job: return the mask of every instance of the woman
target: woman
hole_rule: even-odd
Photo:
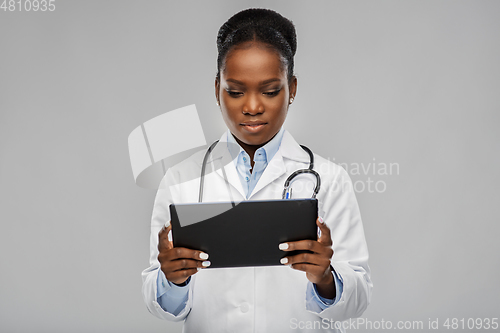
[[[199,180],[193,180],[193,175],[199,175],[204,154],[204,150],[167,171],[156,197],[153,211],[151,237],[151,266],[143,272],[143,294],[149,310],[157,317],[174,321],[185,320],[184,332],[279,332],[296,331],[333,332],[342,331],[341,321],[360,316],[368,305],[372,286],[367,262],[368,253],[358,207],[349,177],[343,169],[315,154],[315,169],[321,174],[322,186],[317,196],[319,204],[319,216],[317,224],[321,232],[317,241],[306,240],[279,244],[283,251],[307,249],[313,252],[284,257],[280,266],[221,269],[203,269],[210,265],[209,254],[187,248],[174,248],[168,237],[170,229],[169,203],[197,202]],[[212,153],[212,161],[225,156],[232,162],[226,165],[230,186],[215,171],[205,177],[204,201],[255,200],[279,199],[286,179],[293,171],[308,167],[309,156],[282,127],[297,90],[297,79],[293,73],[293,57],[296,51],[296,34],[292,22],[273,11],[264,9],[248,9],[235,14],[220,28],[217,40],[218,52],[218,69],[215,81],[215,96],[228,130],[222,137]],[[293,192],[293,198],[311,197],[311,192]]]

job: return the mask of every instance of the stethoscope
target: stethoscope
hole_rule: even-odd
[[[313,191],[312,198],[316,198],[317,193],[319,192],[321,183],[320,176],[317,172],[313,170],[314,166],[314,159],[312,151],[307,147],[303,145],[299,145],[310,155],[310,161],[308,169],[300,169],[293,172],[286,180],[284,185],[284,189],[282,193],[282,199],[290,199],[291,195],[292,189],[290,188],[291,182],[297,175],[304,173],[308,173],[313,174],[316,178],[316,185]],[[200,181],[199,202],[202,202],[205,172],[206,165],[208,157],[216,145],[220,141],[217,140],[209,147],[204,157],[202,165]],[[224,168],[222,167],[222,172],[224,173],[224,177],[228,186],[227,179],[225,175]]]

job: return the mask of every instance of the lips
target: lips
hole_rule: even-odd
[[[252,135],[254,135],[260,133],[267,124],[267,122],[261,121],[248,121],[246,122],[240,123],[240,124],[245,131],[246,132]]]
[[[268,123],[261,121],[247,121],[249,122],[244,122],[239,125],[246,126],[251,126],[251,127],[255,126],[264,125]]]

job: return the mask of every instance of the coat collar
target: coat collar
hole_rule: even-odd
[[[289,132],[285,130],[285,131],[280,149],[282,156],[288,159],[300,162],[309,163],[310,161],[310,157],[308,153],[298,144]]]
[[[297,143],[291,134],[286,130],[284,130],[282,141],[278,152],[281,153],[281,156],[288,159],[300,162],[309,163],[310,159],[308,153],[303,150],[301,146]],[[228,156],[231,156],[227,148],[227,133],[225,132],[221,137],[218,144],[215,147],[207,161],[208,164],[215,160],[220,158],[224,158]]]
[[[251,194],[250,198],[260,190],[287,172],[285,164],[286,159],[305,163],[309,163],[310,159],[308,153],[302,149],[289,132],[285,130],[279,149],[276,154],[272,158]],[[221,165],[224,165],[224,169],[230,184],[245,198],[245,195],[240,181],[231,155],[227,147],[227,133],[225,132],[221,137],[218,144],[215,147],[207,160],[207,164],[215,162],[217,174],[224,179],[224,175],[221,170]]]

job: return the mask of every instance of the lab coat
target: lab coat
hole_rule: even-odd
[[[164,311],[156,300],[159,263],[158,258],[158,233],[164,225],[168,225],[170,220],[169,205],[174,203],[198,202],[201,166],[206,151],[201,151],[168,170],[163,179],[156,196],[152,215],[150,249],[150,267],[143,271],[143,294],[148,310],[158,318],[175,321],[185,320],[183,332],[197,332],[342,332],[341,321],[361,316],[370,302],[372,285],[368,263],[368,252],[359,210],[350,178],[343,168],[315,154],[315,169],[321,176],[321,188],[318,194],[319,212],[331,230],[334,253],[330,263],[343,282],[343,291],[338,303],[322,311],[314,300],[306,299],[306,290],[313,287],[304,273],[285,266],[202,269],[190,279],[187,305],[177,316]],[[248,200],[281,199],[285,179],[295,170],[307,168],[309,164],[309,156],[293,138],[289,132],[285,131],[279,150],[269,163]],[[247,200],[226,143],[225,132],[208,160],[204,186],[203,202]],[[293,183],[293,198],[307,198],[311,196],[315,178],[308,174],[301,174]],[[229,186],[225,180],[221,167],[225,170]]]

